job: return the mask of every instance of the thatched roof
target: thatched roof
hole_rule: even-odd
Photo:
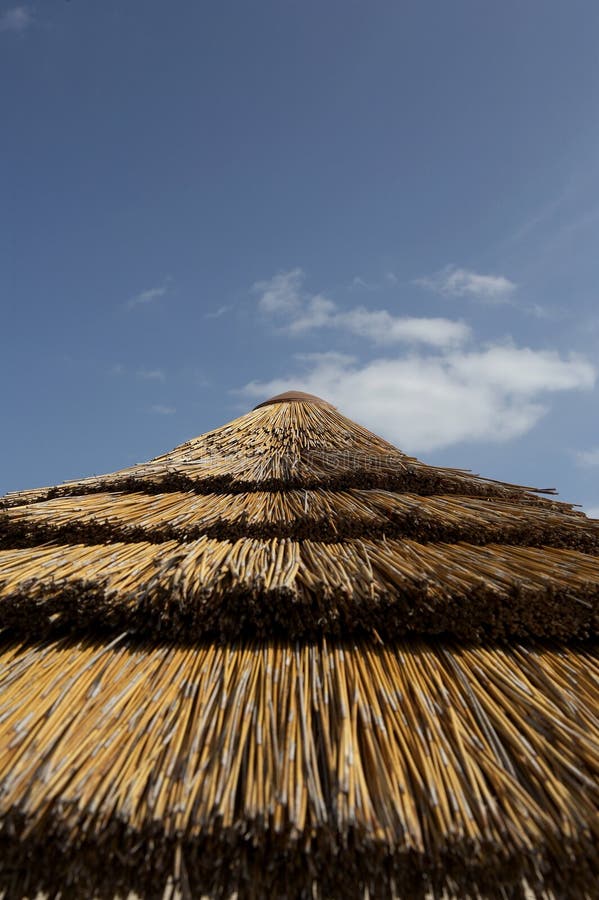
[[[599,876],[599,663],[595,654],[599,600],[599,524],[543,492],[424,465],[354,423],[319,398],[294,394],[275,398],[246,415],[143,465],[46,489],[13,493],[0,500],[0,891],[19,898],[43,889],[74,897],[125,894],[160,897],[168,883],[186,896],[347,898],[440,895],[503,897],[553,891],[556,897],[591,897]]]

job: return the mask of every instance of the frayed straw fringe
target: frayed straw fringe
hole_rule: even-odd
[[[149,462],[124,469],[110,475],[96,476],[66,483],[55,487],[16,492],[6,495],[1,504],[6,508],[56,497],[115,491],[155,493],[175,491],[210,492],[331,488],[339,490],[350,488],[378,488],[424,494],[452,494],[520,500],[569,509],[568,505],[540,498],[535,493],[555,493],[552,489],[527,488],[481,478],[462,470],[433,467],[407,456],[391,445],[332,409],[294,401],[258,409]]]
[[[147,464],[51,488],[13,493],[0,506],[0,627],[9,629],[0,645],[0,898],[26,898],[42,889],[65,900],[137,893],[141,897],[334,900],[485,898],[594,898],[599,877],[599,666],[592,646],[571,642],[598,633],[599,524],[533,489],[489,481],[460,470],[433,468],[405,455],[327,406],[288,401],[264,407]],[[463,646],[415,637],[426,632],[480,640],[555,637],[571,646]],[[85,644],[64,635],[69,630],[86,634]],[[18,644],[14,632],[42,644]]]
[[[331,543],[241,539],[232,542],[203,538],[189,543],[132,544],[48,546],[0,552],[0,624],[37,637],[56,627],[125,629],[144,634],[187,640],[210,636],[236,639],[243,635],[310,637],[324,633],[346,635],[379,632],[389,638],[412,633],[449,633],[466,638],[521,636],[576,638],[597,634],[599,601],[599,558],[568,550],[497,545],[421,544],[409,540],[355,541]]]
[[[73,897],[85,896],[84,884],[107,896],[134,888],[145,897],[157,897],[183,853],[190,897],[205,892],[222,898],[239,889],[242,896],[358,897],[371,887],[375,897],[416,897],[460,885],[459,896],[505,896],[499,888],[526,879],[535,889],[555,890],[558,897],[581,897],[596,884],[599,831],[599,663],[593,651],[519,645],[507,650],[414,641],[384,648],[371,645],[249,643],[226,648],[130,645],[122,638],[111,645],[60,643],[36,647],[5,643],[0,659],[0,814],[0,883],[6,886],[19,854],[28,850],[30,887],[36,889],[54,878],[50,852]],[[261,890],[251,893],[253,877],[260,878]]]
[[[98,543],[121,541],[144,541],[191,540],[204,536],[222,539],[253,538],[287,538],[332,541],[358,537],[407,537],[422,541],[466,541],[476,544],[495,542],[523,545],[565,547],[595,554],[599,552],[599,523],[575,512],[500,500],[449,496],[430,497],[379,490],[353,490],[348,491],[308,490],[201,495],[176,492],[158,495],[111,493],[62,498],[19,506],[0,512],[0,547],[32,546],[49,541],[68,543]]]

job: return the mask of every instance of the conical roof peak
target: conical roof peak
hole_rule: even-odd
[[[285,392],[281,393],[261,402],[254,407],[255,409],[279,403],[294,402],[303,402],[336,409],[329,402],[315,395],[301,391],[295,390]]]
[[[147,463],[114,473],[43,490],[16,493],[0,502],[0,626],[11,625],[28,633],[68,623],[83,631],[89,625],[130,629],[151,637],[194,638],[217,634],[230,638],[243,634],[305,636],[378,632],[397,637],[409,633],[449,632],[462,637],[589,635],[599,604],[599,527],[566,505],[536,496],[530,489],[488,481],[463,471],[431,467],[410,457],[326,404],[291,401],[264,405]]]
[[[0,509],[54,498],[109,491],[155,493],[181,491],[202,494],[229,492],[233,493],[262,491],[380,489],[426,496],[448,495],[493,498],[554,507],[571,512],[570,506],[537,495],[554,494],[555,490],[509,484],[478,476],[467,470],[432,466],[406,454],[386,440],[344,415],[325,400],[301,400],[298,392],[292,392],[295,399],[272,400],[211,431],[194,438],[155,458],[108,474],[79,479],[55,486],[11,493],[0,499]]]

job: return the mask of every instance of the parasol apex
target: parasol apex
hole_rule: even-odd
[[[258,409],[265,406],[284,402],[299,401],[333,409],[336,409],[329,402],[315,395],[301,391],[293,390],[278,394],[258,404],[254,409]]]

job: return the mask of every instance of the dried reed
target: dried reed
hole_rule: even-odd
[[[191,540],[204,536],[230,540],[242,537],[306,539],[332,541],[356,537],[407,537],[422,541],[466,541],[477,544],[496,542],[521,545],[565,547],[595,554],[599,553],[599,522],[572,511],[505,501],[449,495],[433,497],[387,491],[354,489],[346,491],[315,490],[263,491],[229,494],[168,493],[151,496],[145,494],[103,493],[54,499],[19,506],[0,512],[0,547],[33,546],[44,542],[79,543]]]
[[[263,407],[182,445],[150,462],[130,467],[109,475],[89,477],[57,486],[7,494],[1,504],[6,507],[64,496],[116,491],[159,493],[166,491],[191,491],[202,493],[225,490],[236,491],[332,488],[337,490],[354,487],[391,489],[423,494],[453,494],[521,500],[551,505],[555,502],[534,495],[540,493],[555,493],[552,489],[527,488],[481,478],[463,470],[432,467],[408,456],[331,408],[302,402],[293,402]],[[568,504],[556,505],[568,509]]]
[[[181,897],[248,898],[480,898],[594,898],[599,874],[599,665],[593,644],[576,642],[597,635],[599,602],[599,524],[534,489],[485,480],[464,471],[425,466],[324,405],[295,401],[266,406],[148,463],[107,475],[7,496],[0,506],[0,711],[0,897],[22,899],[42,889],[65,898],[112,897],[134,890],[149,900],[177,891]],[[561,646],[514,641],[559,638]]]
[[[242,539],[228,542],[202,538],[188,543],[114,543],[106,546],[54,545],[0,552],[0,627],[12,626],[34,638],[66,625],[76,629],[99,627],[187,640],[211,637],[234,639],[244,635],[280,635],[311,638],[318,634],[344,635],[381,633],[390,639],[410,633],[449,633],[468,639],[520,636],[579,638],[597,634],[599,607],[599,558],[570,550],[503,545],[423,544],[408,540],[328,542]]]
[[[461,885],[462,897],[476,884],[513,884],[524,878],[537,888],[586,890],[599,838],[599,718],[599,662],[592,652],[520,645],[505,649],[409,641],[390,647],[372,645],[253,643],[224,647],[135,646],[121,639],[108,646],[63,640],[43,647],[5,642],[0,663],[0,778],[5,822],[0,879],[16,865],[13,854],[29,850],[31,887],[43,887],[50,846],[57,866],[68,872],[75,897],[87,881],[111,890],[137,888],[145,896],[158,896],[167,875],[175,872],[175,852],[183,855],[192,896],[247,891],[268,844],[269,871],[260,874],[263,896],[276,896],[288,878],[288,897],[310,889],[317,870],[321,897],[356,896],[368,886],[378,898],[384,880],[404,897]],[[149,847],[160,843],[164,847],[158,868]]]

